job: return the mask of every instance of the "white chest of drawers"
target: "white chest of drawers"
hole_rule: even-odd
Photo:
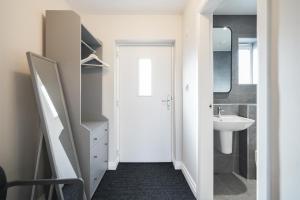
[[[108,121],[103,121],[101,122],[85,122],[81,124],[85,127],[90,133],[85,135],[89,137],[85,139],[86,144],[83,143],[84,139],[83,138],[81,145],[86,145],[86,158],[84,162],[85,164],[83,173],[85,182],[86,191],[88,191],[87,198],[91,199],[108,167]]]

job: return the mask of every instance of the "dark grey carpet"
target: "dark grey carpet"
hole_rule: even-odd
[[[93,197],[93,200],[195,200],[194,196],[187,183],[181,171],[179,170],[174,170],[172,163],[120,163],[116,171],[107,171]]]

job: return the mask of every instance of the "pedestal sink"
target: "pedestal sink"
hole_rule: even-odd
[[[220,144],[218,148],[222,153],[226,154],[230,154],[232,153],[232,149],[233,131],[241,131],[246,129],[250,127],[255,121],[251,119],[246,118],[235,115],[222,115],[218,116],[214,116],[213,120],[214,128],[219,134]]]

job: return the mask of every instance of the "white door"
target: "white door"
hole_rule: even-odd
[[[120,146],[120,162],[171,162],[171,136],[172,84],[172,47],[166,46],[121,46],[119,49],[119,116]]]

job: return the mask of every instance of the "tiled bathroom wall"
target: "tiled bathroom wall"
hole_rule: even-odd
[[[232,32],[232,90],[228,93],[214,93],[214,103],[217,104],[256,104],[256,85],[240,85],[238,82],[238,65],[239,61],[238,56],[238,50],[239,38],[256,38],[256,30],[257,32],[256,23],[256,16],[254,15],[241,16],[229,15],[215,15],[213,21],[214,27],[223,27],[225,26],[230,28]]]
[[[237,172],[243,176],[250,179],[255,179],[256,177],[256,167],[255,156],[255,152],[257,148],[256,142],[257,136],[256,126],[257,114],[257,107],[256,105],[252,105],[248,105],[243,107],[240,111],[239,115],[245,117],[255,120],[255,123],[250,127],[246,130],[240,132],[239,136],[239,171]]]

